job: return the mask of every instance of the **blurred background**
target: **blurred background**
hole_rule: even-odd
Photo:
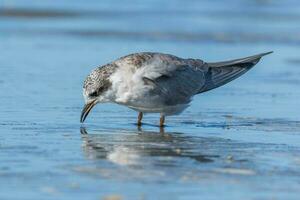
[[[298,199],[300,189],[300,123],[299,119],[300,93],[300,2],[296,0],[227,0],[221,1],[197,0],[142,0],[102,0],[78,1],[62,0],[0,0],[0,192],[0,199],[149,199],[197,199],[201,198],[226,199]],[[146,115],[144,119],[146,123],[141,131],[135,127],[136,113],[124,107],[108,104],[96,106],[83,128],[78,121],[83,104],[82,83],[91,70],[124,55],[142,51],[150,51],[167,53],[186,58],[198,58],[208,61],[222,61],[274,50],[274,53],[263,58],[259,64],[240,78],[218,89],[195,97],[190,107],[181,115],[168,118],[166,128],[160,131],[157,126],[157,115]]]

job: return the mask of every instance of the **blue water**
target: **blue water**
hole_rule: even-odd
[[[119,1],[40,1],[2,0],[0,4],[0,187],[0,200],[81,199],[201,199],[298,199],[300,194],[300,123],[299,119],[300,93],[300,45],[300,3],[295,0],[276,1],[268,0],[228,0],[220,2],[206,1]],[[151,51],[168,53],[183,57],[200,58],[206,61],[218,61],[246,56],[271,50],[275,52],[263,58],[257,66],[240,78],[218,89],[196,96],[188,109],[180,115],[166,118],[167,125],[162,131],[157,127],[159,115],[151,114],[144,116],[144,124],[140,130],[135,125],[137,113],[125,107],[111,104],[96,105],[83,126],[78,122],[83,104],[82,91],[83,81],[92,69],[127,54],[142,51]]]

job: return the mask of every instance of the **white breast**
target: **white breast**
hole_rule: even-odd
[[[114,74],[111,75],[110,80],[112,83],[112,88],[111,92],[113,95],[112,101],[119,104],[125,105],[137,111],[146,112],[163,113],[167,115],[176,114],[181,112],[189,105],[183,104],[169,106],[164,104],[164,96],[150,94],[150,91],[156,86],[149,84],[145,84],[143,77],[147,77],[151,79],[155,79],[163,74],[168,74],[168,72],[174,70],[174,66],[165,64],[159,59],[154,58],[151,62],[146,63],[145,65],[137,68],[134,66],[126,66],[127,64],[123,62],[117,63],[119,67]]]

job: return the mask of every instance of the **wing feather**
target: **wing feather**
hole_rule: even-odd
[[[213,63],[207,63],[208,70],[205,76],[205,81],[206,79],[204,86],[197,92],[200,93],[205,92],[210,90],[221,86],[239,77],[243,74],[245,73],[257,64],[262,57],[268,54],[273,53],[271,52],[266,52],[268,53],[264,53],[244,58],[221,62]]]
[[[178,65],[174,67],[172,71],[167,71],[166,70],[167,74],[163,73],[159,76],[152,78],[147,77],[143,77],[143,79],[147,80],[148,84],[152,83],[155,87],[153,89],[153,94],[159,95],[165,99],[165,104],[170,105],[182,104],[186,104],[190,102],[192,96],[197,93],[198,89],[203,87],[204,83],[205,83],[204,72],[200,70],[196,70],[192,67],[188,65]]]

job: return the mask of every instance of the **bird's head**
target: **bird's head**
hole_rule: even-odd
[[[86,80],[84,81],[83,90],[83,94],[85,102],[81,115],[80,122],[84,122],[84,121],[93,107],[98,103],[102,103],[107,102],[109,101],[108,96],[108,92],[111,87],[111,82],[109,78],[113,71],[111,67],[104,66],[93,70],[91,74],[87,76]]]

